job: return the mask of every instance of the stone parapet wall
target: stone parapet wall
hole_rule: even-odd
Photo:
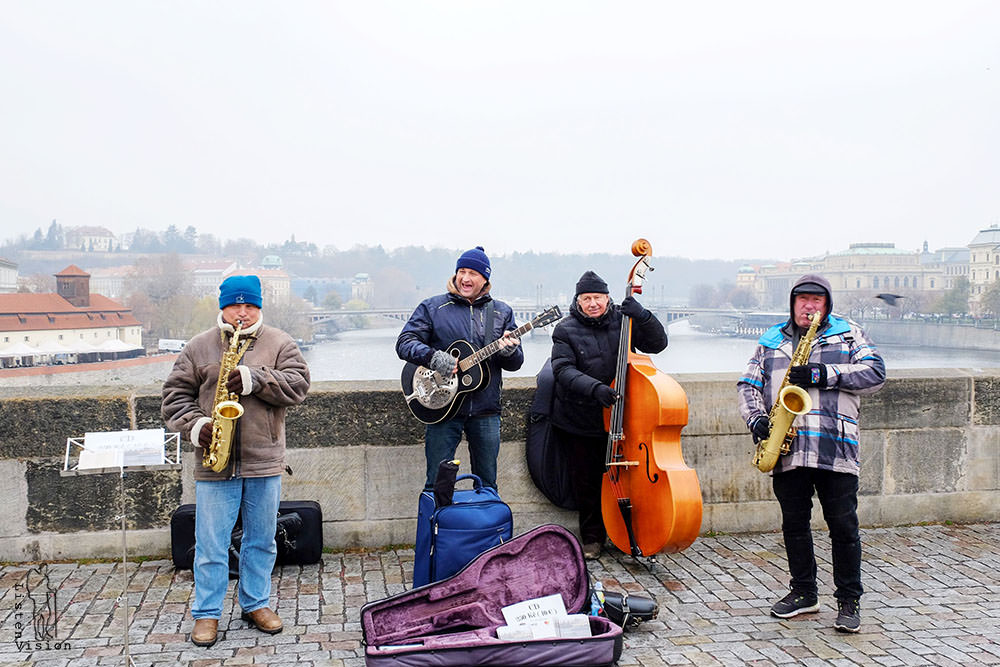
[[[1000,521],[1000,371],[947,370],[895,371],[883,391],[862,401],[862,464],[860,514],[864,526],[943,522]],[[21,391],[0,398],[0,500],[7,511],[0,513],[0,561],[19,561],[121,556],[118,475],[60,476],[67,439],[95,431],[161,427],[157,388],[120,395],[110,388]],[[325,382],[314,386],[306,402],[288,413],[288,463],[294,473],[283,478],[283,498],[318,500],[324,512],[324,545],[335,548],[413,543],[418,492],[423,477],[423,428],[407,412],[395,382]],[[682,438],[685,461],[698,472],[704,501],[702,532],[755,532],[777,530],[780,512],[770,490],[770,478],[751,467],[752,444],[736,408],[735,374],[675,375],[687,392],[691,416]],[[501,495],[514,511],[516,533],[548,521],[575,528],[575,514],[553,507],[533,486],[525,464],[524,439],[527,413],[534,390],[533,378],[505,379],[499,486]],[[182,471],[132,472],[125,478],[129,554],[150,555],[170,553],[169,517],[178,504],[194,501],[193,469],[197,463],[186,442]],[[462,445],[458,457],[468,461]],[[823,526],[817,507],[816,526]]]

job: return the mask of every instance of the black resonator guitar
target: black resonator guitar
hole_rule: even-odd
[[[450,418],[461,405],[465,394],[476,390],[489,383],[490,375],[485,360],[501,349],[498,339],[477,350],[465,340],[458,340],[447,349],[448,353],[458,360],[458,370],[449,380],[431,369],[411,363],[406,363],[402,371],[401,380],[403,394],[410,411],[421,423],[432,424]],[[519,338],[532,329],[545,326],[561,318],[559,306],[552,306],[509,334]]]

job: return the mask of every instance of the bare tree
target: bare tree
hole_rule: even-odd
[[[312,326],[307,314],[312,305],[302,299],[293,296],[283,301],[265,301],[263,309],[263,315],[265,323],[283,330],[295,339],[312,340]]]
[[[44,293],[51,293],[56,291],[56,283],[54,275],[35,273],[25,276],[20,276],[18,280],[18,292]]]

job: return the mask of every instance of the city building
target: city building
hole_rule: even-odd
[[[0,365],[5,367],[43,363],[71,363],[137,356],[142,355],[141,324],[125,306],[103,295],[90,293],[90,275],[71,264],[56,275],[57,292],[0,294]]]
[[[119,247],[114,233],[104,227],[96,226],[81,226],[64,229],[64,247],[67,249],[98,252],[108,252]]]
[[[18,272],[18,264],[4,258],[0,258],[0,293],[12,293],[17,292]]]
[[[192,276],[192,290],[194,295],[199,298],[210,296],[219,297],[219,286],[226,277],[235,273],[239,273],[237,262],[230,260],[208,260],[186,265]]]
[[[835,295],[835,307],[841,312],[860,311],[878,306],[873,300],[879,293],[891,293],[906,297],[905,306],[908,310],[919,310],[941,296],[947,283],[945,271],[960,253],[939,251],[940,255],[899,249],[892,243],[852,243],[846,250],[793,262],[756,267],[755,276],[743,268],[738,275],[738,284],[751,286],[759,306],[770,308],[783,308],[788,306],[788,295],[792,285],[797,278],[806,273],[819,273],[829,280]]]
[[[281,269],[259,269],[255,271],[249,269],[246,273],[254,273],[260,278],[261,282],[264,304],[282,304],[287,302],[291,294],[291,282],[289,274],[285,271]]]
[[[92,293],[104,295],[112,299],[120,299],[128,296],[127,289],[134,288],[134,280],[136,276],[136,269],[134,265],[122,265],[90,269],[90,288]]]
[[[973,313],[977,313],[981,310],[980,305],[983,293],[994,283],[1000,282],[1000,225],[994,224],[987,228],[981,230],[968,245],[969,255],[969,266],[970,306]]]
[[[948,290],[955,287],[960,278],[968,279],[969,271],[970,252],[968,247],[949,247],[930,252],[925,241],[923,251],[920,257],[921,264],[940,268],[944,282],[944,289]]]
[[[353,278],[351,284],[351,300],[359,300],[370,304],[374,293],[374,286],[368,273],[357,273]]]

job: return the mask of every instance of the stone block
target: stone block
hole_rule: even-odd
[[[683,374],[674,376],[686,393],[689,405],[688,425],[683,430],[681,437],[707,435],[745,435],[749,436],[746,426],[740,414],[736,384],[739,378],[738,374],[725,373],[695,374]]]
[[[400,391],[350,391],[311,392],[304,403],[289,409],[286,419],[286,439],[289,447],[301,448],[339,446],[352,446],[366,444],[385,446],[408,445],[423,441],[423,424],[414,419],[406,406]]]
[[[369,446],[364,448],[362,464],[364,468],[361,491],[366,501],[369,519],[416,518],[419,493],[423,490],[425,474],[425,461],[423,444],[403,447],[387,447]]]
[[[862,430],[859,457],[860,468],[859,483],[859,495],[876,495],[882,493],[885,464],[886,440],[886,431],[878,431]]]
[[[770,475],[761,472],[752,465],[754,447],[750,434],[741,435],[681,437],[685,464],[697,472],[704,503],[722,503],[766,500],[772,497]]]
[[[963,487],[970,491],[995,491],[1000,488],[1000,447],[995,429],[986,427],[977,427],[967,430],[967,456],[963,472],[964,481]]]
[[[927,430],[906,430],[890,432],[887,437],[883,493],[888,495],[899,494],[919,494],[961,491],[960,485],[967,456],[967,446],[965,433],[962,429],[950,428]]]
[[[365,447],[337,447],[319,449],[291,449],[286,451],[286,465],[292,469],[293,475],[284,475],[282,479],[282,498],[288,500],[314,500],[319,502],[325,519],[335,517],[342,520],[361,520],[366,514],[365,484],[367,477],[365,465]]]
[[[902,378],[890,377],[881,391],[876,394],[861,396],[861,424],[869,429],[885,429],[955,427],[964,427],[970,423],[971,398],[972,384],[967,376],[935,378],[922,377]]]
[[[769,501],[756,501],[725,503],[717,503],[704,506],[701,530],[702,535],[710,532],[725,533],[770,532],[781,528],[781,513],[777,501],[773,499]]]
[[[512,507],[513,512],[543,510],[553,506],[537,488],[533,483],[527,464],[524,441],[502,441],[498,461],[498,490],[503,500]]]
[[[123,430],[130,428],[128,400],[123,397],[108,397],[90,398],[83,396],[27,399],[0,399],[0,458],[37,457],[60,457],[64,455],[67,439],[71,437],[82,437],[86,432]]]
[[[26,524],[30,533],[52,532],[63,533],[82,531],[112,530],[120,526],[120,522],[115,520],[121,509],[118,473],[83,475],[61,478],[62,461],[50,460],[29,460],[26,464],[27,499]],[[178,506],[181,493],[180,481],[174,471],[128,473],[125,479],[125,499],[128,528],[153,528],[168,525],[171,512]]]
[[[26,463],[22,460],[0,460],[0,479],[4,480],[3,488],[6,492],[2,499],[5,509],[0,515],[0,537],[8,537],[22,535],[27,531],[26,519],[28,491],[27,481],[25,475]]]
[[[926,522],[939,523],[950,521],[961,523],[995,522],[1000,520],[1000,505],[996,504],[996,492],[956,492],[948,493],[905,495],[890,495],[867,497],[859,508],[859,516],[863,525],[892,526]]]
[[[1000,425],[1000,377],[992,376],[990,377],[978,377],[973,380],[974,401],[973,412],[973,423],[977,425]]]
[[[134,400],[134,406],[137,429],[165,428],[160,414],[161,408],[161,397],[158,393],[154,395],[143,395],[137,396]],[[181,434],[184,439],[188,434]]]

